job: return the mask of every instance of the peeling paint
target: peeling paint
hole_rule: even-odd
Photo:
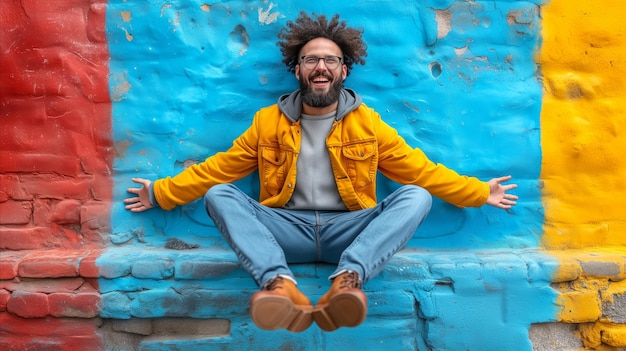
[[[440,39],[445,37],[451,30],[451,26],[452,14],[450,10],[436,10],[435,13],[437,25],[437,38]]]
[[[111,86],[111,90],[110,92],[112,101],[117,102],[122,101],[124,95],[128,93],[131,87],[131,86],[126,77],[126,74],[122,73],[116,73],[113,77],[114,85]]]
[[[122,11],[121,14],[122,20],[125,22],[130,22],[131,20],[131,11]]]
[[[258,8],[258,17],[259,23],[266,25],[276,22],[278,17],[281,14],[278,12],[271,13],[272,10],[277,4],[270,2],[267,8],[268,9]]]

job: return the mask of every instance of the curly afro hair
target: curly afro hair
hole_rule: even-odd
[[[299,60],[298,56],[302,47],[310,41],[316,38],[326,38],[336,43],[341,50],[344,56],[344,63],[347,67],[348,74],[354,64],[365,64],[364,56],[367,56],[367,46],[362,38],[363,30],[359,30],[352,28],[346,27],[346,21],[339,21],[339,15],[335,14],[329,21],[323,14],[314,19],[308,16],[305,12],[301,12],[299,17],[294,22],[288,21],[278,35],[280,40],[276,44],[281,47],[281,52],[284,57],[282,61],[287,66],[289,71],[293,73]]]

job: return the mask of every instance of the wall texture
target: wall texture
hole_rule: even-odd
[[[626,29],[620,24],[626,13],[621,0],[585,1],[373,1],[358,3],[286,1],[200,1],[60,0],[47,2],[8,0],[0,4],[0,250],[0,350],[193,350],[337,350],[625,350],[626,346],[626,215],[620,200],[626,195],[624,150],[626,84]],[[355,66],[345,85],[358,91],[410,144],[423,149],[433,160],[482,179],[511,173],[518,184],[519,205],[514,210],[458,209],[439,201],[407,247],[365,288],[370,301],[368,320],[360,327],[325,334],[315,326],[303,333],[264,332],[249,322],[247,302],[256,289],[197,202],[168,212],[154,210],[140,214],[126,213],[121,202],[134,176],[152,179],[172,174],[225,148],[247,127],[256,109],[274,103],[279,95],[297,89],[296,78],[286,71],[275,43],[278,31],[302,10],[327,15],[339,13],[350,25],[363,28],[369,54],[365,66]],[[302,289],[315,300],[327,290],[331,266],[308,264],[294,267]],[[238,183],[254,197],[258,178],[253,175]],[[378,195],[385,196],[397,186],[381,178]]]

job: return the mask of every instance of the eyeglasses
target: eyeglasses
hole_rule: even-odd
[[[326,67],[330,70],[335,70],[340,66],[342,62],[342,58],[337,56],[332,55],[324,57],[319,57],[312,55],[301,56],[301,62],[304,66],[306,68],[310,70],[315,69],[318,65],[320,60],[323,60]]]

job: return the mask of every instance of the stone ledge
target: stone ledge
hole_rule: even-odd
[[[166,279],[185,280],[208,279],[223,277],[241,268],[235,255],[228,248],[221,246],[180,250],[153,248],[77,250],[38,250],[4,251],[0,253],[0,280],[10,280],[17,277],[38,279],[79,277],[112,279],[132,276],[139,279]],[[603,247],[584,250],[547,251],[536,249],[515,250],[500,249],[476,251],[472,250],[459,251],[404,249],[394,256],[383,272],[387,279],[418,279],[427,276],[444,276],[443,272],[453,269],[473,267],[510,272],[511,268],[519,265],[526,266],[530,277],[545,279],[553,283],[571,281],[581,278],[605,278],[616,283],[626,279],[626,248],[610,247]],[[410,272],[405,268],[412,267]],[[300,264],[293,266],[307,266]],[[549,278],[545,274],[552,274]]]
[[[482,318],[502,318],[508,322],[499,332],[503,339],[526,339],[529,331],[534,344],[549,340],[550,346],[559,341],[566,345],[622,347],[626,314],[622,307],[626,302],[626,251],[620,248],[597,248],[590,251],[493,250],[473,251],[428,251],[408,248],[395,255],[379,276],[365,285],[370,307],[367,321],[357,333],[398,327],[407,341],[421,334],[425,341],[436,343],[440,334],[470,318],[476,324],[486,323]],[[247,307],[251,295],[258,289],[227,246],[178,250],[158,248],[67,251],[55,250],[1,252],[0,267],[9,269],[0,282],[0,313],[33,320],[56,317],[90,320],[101,317],[113,321],[173,318],[186,318],[192,320],[220,320],[239,331],[251,328]],[[327,276],[332,273],[335,265],[321,264],[291,265],[301,288],[315,302],[328,288]],[[156,332],[155,338],[131,337],[145,347],[158,347],[170,343],[180,343],[181,338]],[[555,304],[553,312],[536,310],[537,301]],[[241,342],[237,336],[218,336],[226,344]],[[572,330],[584,339],[578,341],[564,336]],[[487,305],[490,312],[471,309]],[[551,349],[535,345],[533,349],[546,351]],[[214,339],[201,341],[209,344],[218,342]]]

